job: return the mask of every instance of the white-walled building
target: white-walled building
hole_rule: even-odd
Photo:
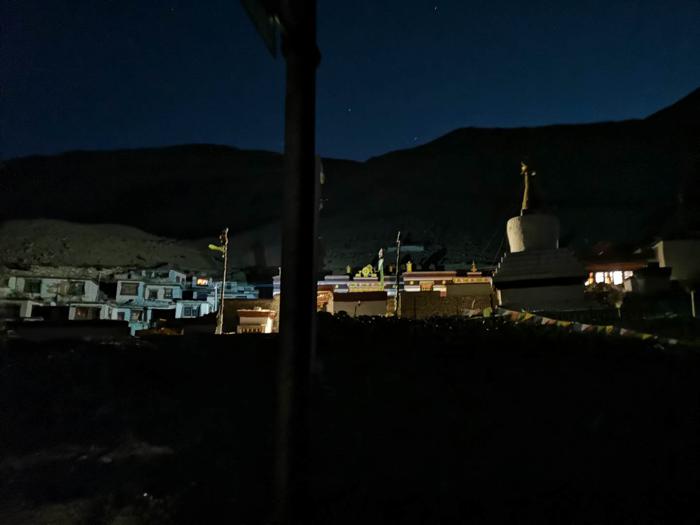
[[[145,285],[144,296],[145,300],[152,301],[160,300],[161,301],[170,301],[182,299],[183,295],[181,285],[161,284],[153,284],[149,283]]]
[[[145,283],[141,281],[131,280],[121,280],[117,282],[116,301],[119,304],[128,302],[137,303],[142,303],[144,298]]]
[[[168,274],[147,271],[126,273],[122,275],[126,279],[117,281],[116,298],[117,318],[129,321],[132,333],[148,328],[158,321],[171,319],[203,317],[217,310],[217,296],[211,288],[211,280],[207,278],[205,284],[202,280],[197,286],[197,277],[189,281],[183,273],[170,270]],[[189,283],[191,294],[186,297],[183,288]]]
[[[254,333],[272,333],[274,320],[277,313],[273,310],[258,308],[253,309],[238,309],[239,322],[237,328],[237,334]]]
[[[0,320],[12,320],[33,318],[55,321],[123,321],[129,324],[132,335],[139,330],[150,328],[161,322],[167,322],[179,318],[195,318],[205,316],[217,311],[219,304],[221,281],[216,282],[210,277],[192,277],[185,273],[172,268],[128,270],[115,275],[99,284],[91,279],[32,275],[27,272],[12,271],[0,277]],[[234,281],[226,283],[225,298],[257,298],[258,294],[254,287]]]
[[[121,280],[117,282],[116,303],[123,303],[128,302],[142,304],[149,302],[159,302],[170,303],[183,298],[183,292],[182,285],[178,284],[160,283],[153,283],[148,281],[126,280]]]
[[[658,263],[661,268],[671,268],[671,280],[678,281],[685,283],[700,283],[700,239],[681,239],[677,240],[663,240],[656,243],[653,247]]]
[[[117,320],[116,315],[116,306],[111,304],[94,302],[92,303],[73,303],[69,306],[68,319],[76,321],[89,320]]]
[[[0,304],[3,317],[24,319],[34,317],[36,307],[45,307],[68,306],[75,303],[81,303],[96,304],[100,302],[101,296],[97,283],[89,279],[78,279],[59,277],[15,275],[5,275],[0,278]]]
[[[32,318],[34,311],[34,307],[38,307],[43,306],[44,303],[28,299],[0,299],[0,319],[7,319]]]
[[[178,270],[170,268],[163,268],[159,269],[137,269],[128,271],[114,276],[119,280],[126,280],[147,281],[153,283],[167,283],[185,286],[187,282],[187,278],[186,274]]]
[[[87,279],[72,279],[56,277],[32,276],[10,276],[4,278],[0,285],[0,298],[17,298],[32,299],[38,301],[53,301],[63,303],[76,301],[91,302],[97,301],[99,297],[99,287],[94,281]]]
[[[176,318],[193,318],[205,316],[215,311],[214,307],[210,303],[205,301],[191,300],[182,299],[176,303]]]

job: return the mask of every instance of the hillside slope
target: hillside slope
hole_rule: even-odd
[[[37,267],[65,268],[66,272],[81,271],[90,274],[91,270],[110,269],[117,267],[154,267],[171,264],[185,270],[212,272],[220,271],[220,264],[202,241],[198,244],[155,236],[132,227],[114,224],[78,224],[55,220],[39,220],[8,221],[0,225],[0,266],[5,265],[21,268]]]
[[[693,216],[700,200],[696,198],[700,171],[700,89],[682,100],[644,120],[582,125],[566,125],[513,129],[459,129],[417,148],[393,152],[361,162],[324,159],[326,180],[321,230],[326,245],[329,267],[365,263],[381,245],[390,244],[399,228],[411,241],[447,247],[448,261],[459,262],[471,257],[494,258],[502,248],[506,219],[519,211],[522,181],[518,169],[523,158],[537,171],[536,186],[544,203],[561,218],[563,242],[582,247],[603,239],[642,242],[660,233],[689,227],[678,218]],[[71,152],[60,155],[27,157],[5,161],[0,172],[0,187],[4,200],[0,220],[47,218],[81,222],[120,223],[156,234],[176,238],[210,237],[227,225],[235,235],[247,230],[251,248],[259,228],[267,232],[261,242],[275,254],[265,255],[266,265],[278,264],[279,240],[269,240],[269,232],[280,219],[282,199],[282,159],[279,154],[209,145],[187,145],[166,148],[95,152]],[[686,209],[678,211],[678,202],[684,202]]]

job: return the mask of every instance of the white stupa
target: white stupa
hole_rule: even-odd
[[[508,220],[507,231],[510,252],[504,255],[494,273],[493,282],[496,289],[499,306],[509,309],[531,311],[550,311],[579,310],[585,308],[584,297],[584,284],[586,273],[584,267],[570,250],[559,248],[559,221],[555,216],[542,212],[533,201],[532,180],[534,173],[529,172],[527,166],[523,163],[520,168],[526,182],[521,214]]]

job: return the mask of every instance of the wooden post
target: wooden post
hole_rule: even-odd
[[[311,365],[315,342],[317,216],[319,209],[318,180],[315,155],[315,114],[316,72],[320,59],[316,38],[316,0],[241,0],[272,54],[276,54],[276,29],[280,26],[282,35],[282,51],[286,64],[285,132],[284,163],[285,172],[283,213],[281,290],[279,323],[280,331],[280,357],[278,369],[278,401],[275,479],[275,523],[308,523],[309,409]]]
[[[286,63],[285,144],[284,156],[285,172],[283,223],[280,322],[280,358],[278,372],[278,406],[275,484],[276,492],[276,522],[286,524],[307,523],[309,504],[309,409],[316,310],[315,250],[317,245],[315,219],[318,214],[317,175],[315,153],[315,114],[316,70],[321,59],[316,43],[316,0],[287,0],[282,2],[280,14],[283,28],[282,50]]]

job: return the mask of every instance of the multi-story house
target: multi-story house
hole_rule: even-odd
[[[98,283],[93,280],[46,276],[22,275],[0,275],[0,319],[39,318],[46,320],[110,320],[127,322],[133,335],[139,330],[152,327],[160,320],[167,321],[172,319],[201,317],[217,311],[220,300],[221,282],[206,276],[189,276],[183,272],[170,268],[130,270],[113,276],[111,280]],[[231,281],[225,284],[224,296],[228,299],[253,299],[258,297],[258,291],[252,286]]]
[[[68,318],[105,319],[111,318],[111,311],[104,307],[98,284],[94,280],[46,276],[24,275],[11,275],[0,278],[0,302],[8,317],[23,318],[34,317],[37,307],[69,307]]]
[[[178,318],[191,318],[204,316],[216,310],[215,294],[209,292],[208,281],[206,286],[197,286],[190,290],[185,290],[188,280],[185,274],[176,270],[135,270],[118,275],[115,299],[118,319],[128,320],[133,335],[138,330],[151,327],[157,320],[168,320]]]

